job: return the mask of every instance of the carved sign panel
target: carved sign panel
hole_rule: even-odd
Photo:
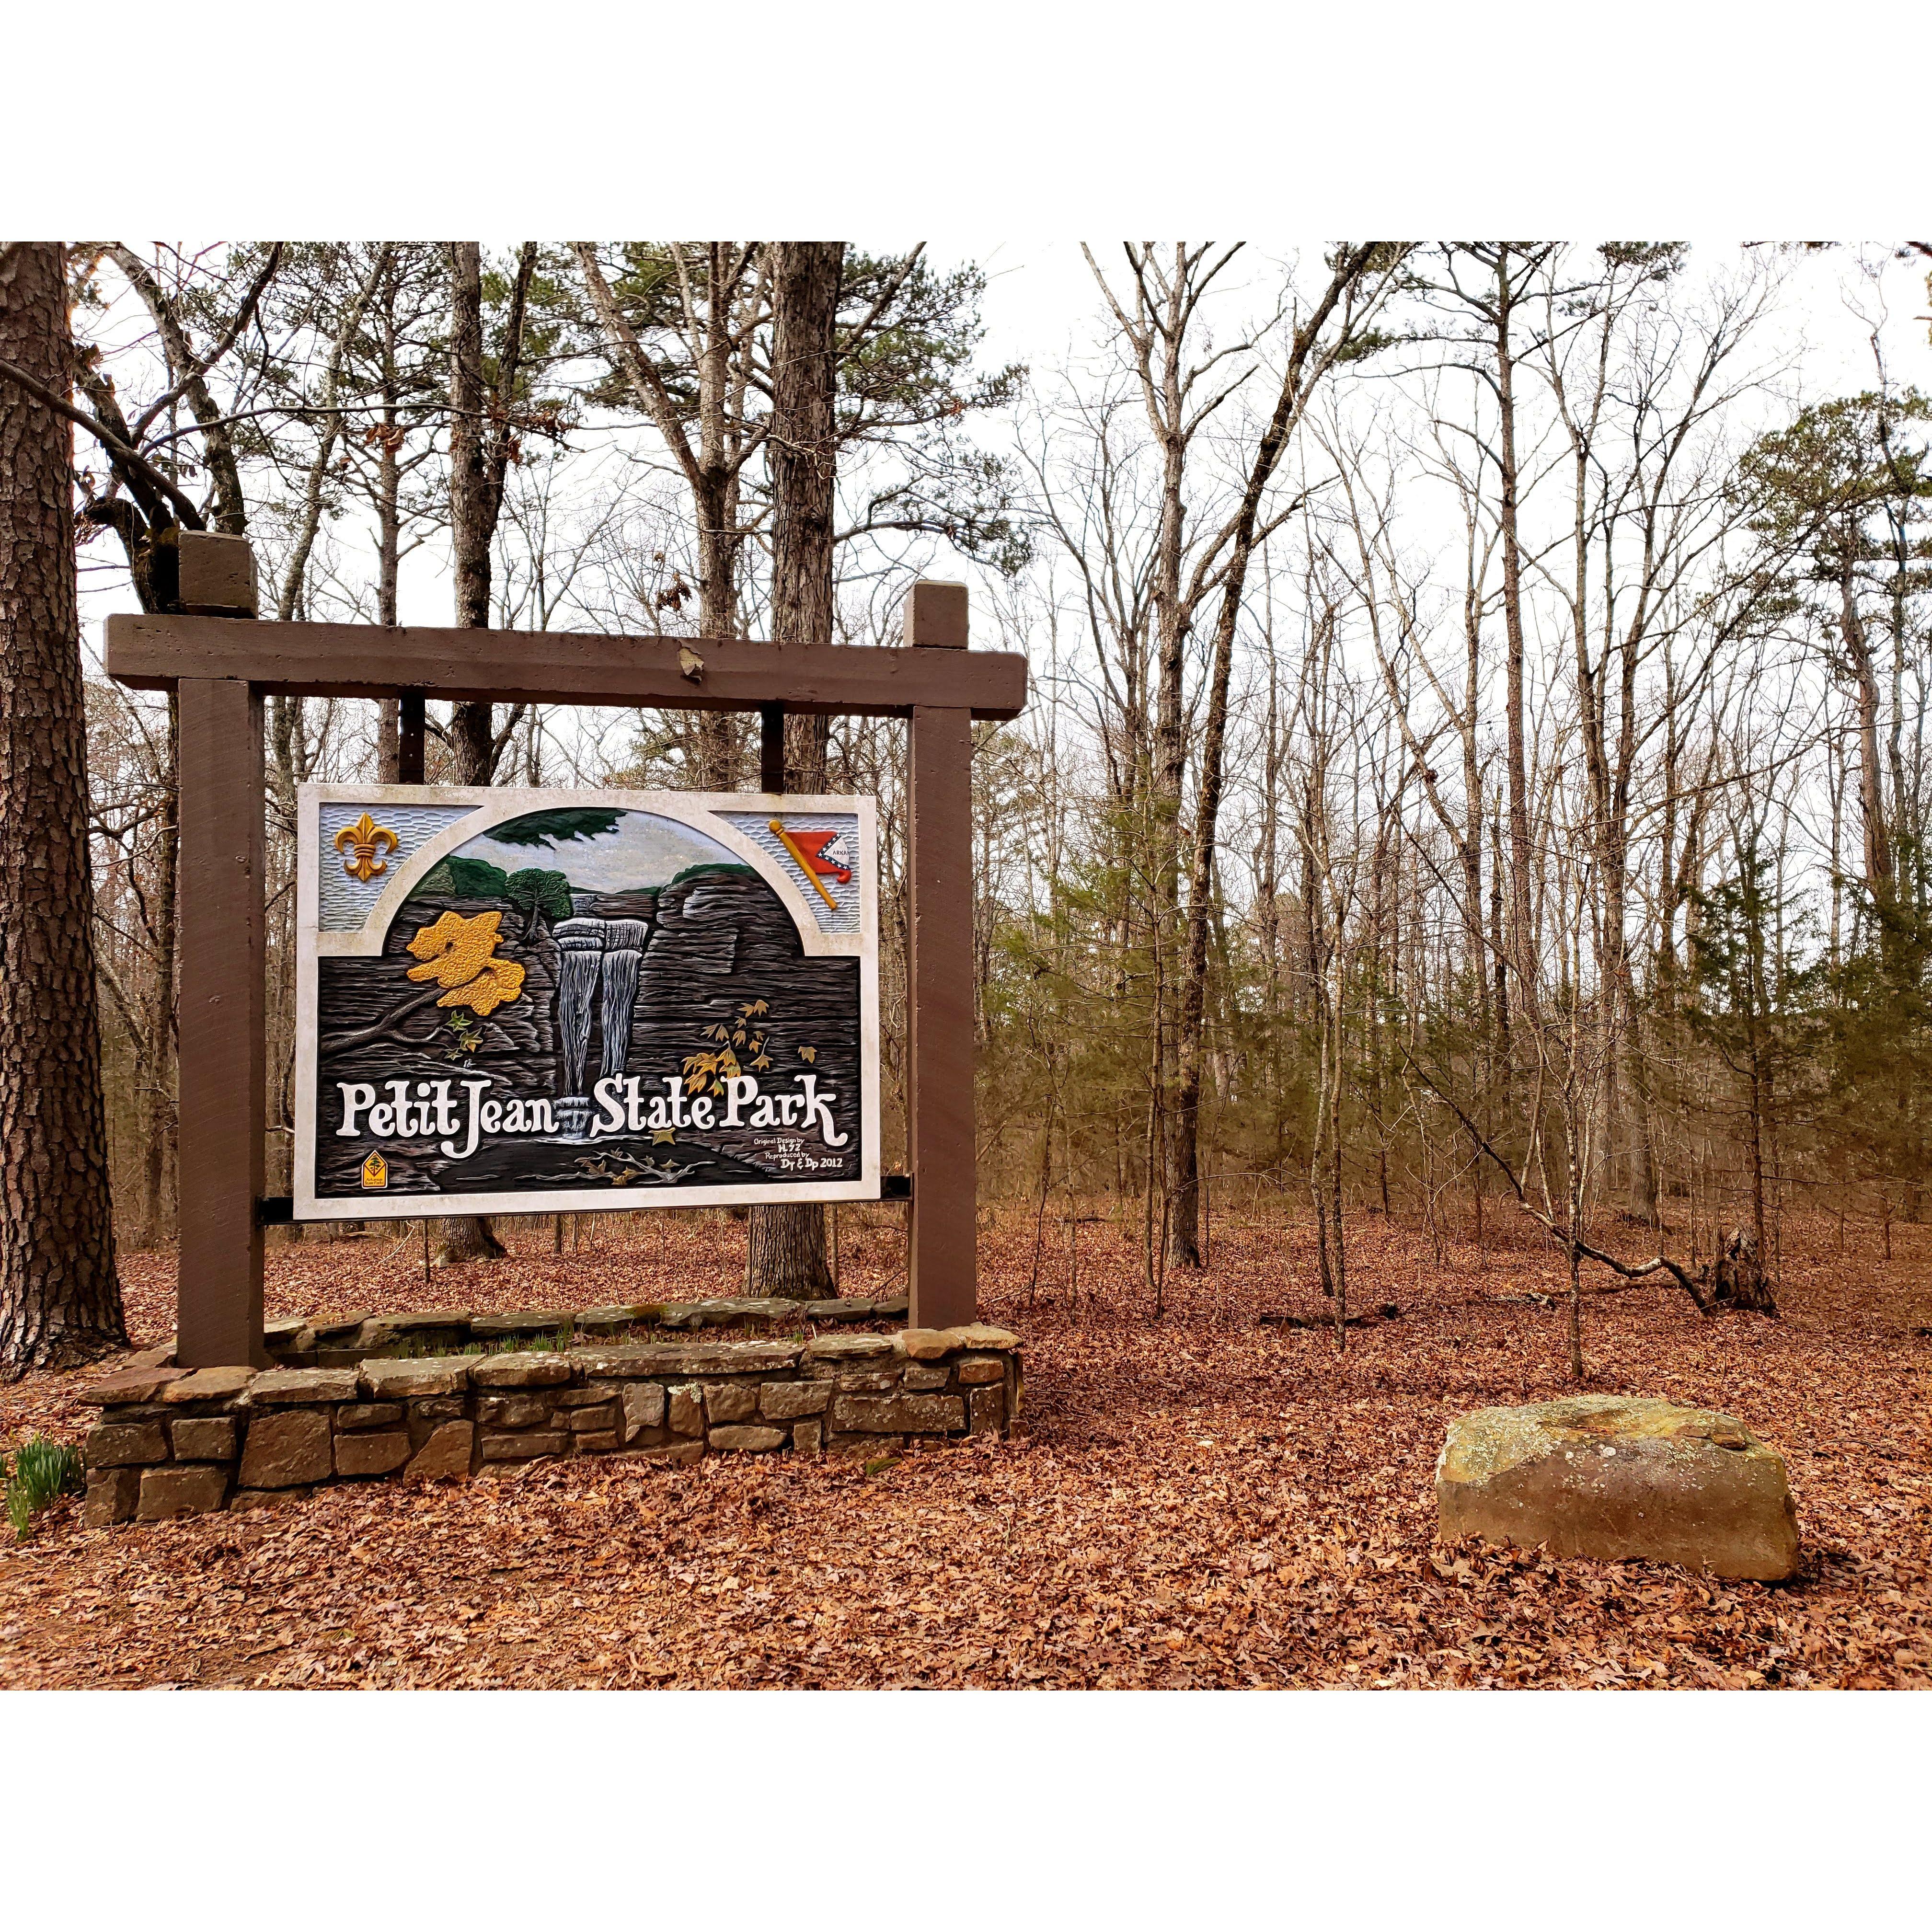
[[[880,1192],[875,816],[871,798],[362,786],[300,790],[295,1211],[300,1220],[587,1210],[877,1198]]]

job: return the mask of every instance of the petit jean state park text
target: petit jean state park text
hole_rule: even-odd
[[[1932,1688],[1932,242],[1372,242],[1049,244],[1010,272],[936,246],[771,242],[0,243],[0,1688]]]

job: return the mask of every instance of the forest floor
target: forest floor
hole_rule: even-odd
[[[1081,1227],[1077,1306],[1067,1294],[1064,1226],[1050,1220],[1036,1290],[1030,1216],[984,1216],[982,1312],[1024,1337],[1027,1408],[1016,1437],[912,1454],[869,1478],[854,1462],[715,1457],[683,1470],[615,1458],[529,1465],[466,1485],[342,1484],[255,1513],[87,1532],[73,1502],[58,1503],[17,1547],[0,1526],[0,1685],[24,1686],[730,1687],[1932,1686],[1932,1226],[1894,1226],[1889,1262],[1873,1228],[1821,1218],[1786,1228],[1780,1319],[1700,1317],[1680,1291],[1655,1285],[1588,1297],[1583,1322],[1590,1390],[1656,1395],[1737,1413],[1786,1456],[1804,1540],[1801,1574],[1784,1585],[1716,1582],[1670,1566],[1604,1564],[1434,1541],[1433,1466],[1448,1420],[1462,1409],[1568,1394],[1561,1259],[1520,1227],[1434,1259],[1419,1229],[1364,1216],[1352,1230],[1350,1304],[1400,1315],[1350,1332],[1340,1358],[1331,1332],[1261,1324],[1262,1312],[1319,1312],[1308,1223],[1218,1224],[1208,1270],[1170,1276],[1156,1322],[1132,1244],[1105,1222]],[[743,1225],[694,1213],[586,1218],[586,1246],[554,1256],[548,1223],[511,1223],[512,1259],[438,1271],[426,1290],[416,1240],[388,1234],[271,1250],[268,1313],[592,1305],[740,1292]],[[75,1396],[92,1371],[0,1385],[0,1442],[38,1430],[77,1442],[92,1418]],[[875,1293],[898,1274],[904,1244],[897,1209],[844,1210],[846,1292]],[[125,1258],[130,1329],[141,1346],[172,1330],[173,1259],[158,1252]]]

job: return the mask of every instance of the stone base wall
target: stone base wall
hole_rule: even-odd
[[[473,1346],[500,1348],[521,1337],[588,1342],[655,1340],[663,1336],[721,1328],[759,1334],[830,1327],[898,1326],[909,1311],[903,1296],[880,1300],[849,1298],[808,1302],[776,1298],[721,1298],[695,1302],[622,1304],[579,1310],[536,1310],[478,1312],[454,1308],[383,1316],[348,1312],[278,1320],[265,1324],[265,1340],[271,1360],[278,1366],[355,1366],[371,1356],[460,1352]]]
[[[879,1455],[911,1443],[1010,1430],[1019,1411],[1022,1382],[1018,1337],[978,1323],[963,1328],[820,1336],[812,1340],[630,1342],[539,1352],[363,1359],[353,1366],[126,1370],[84,1392],[101,1416],[86,1442],[88,1526],[242,1509],[322,1483],[388,1477],[471,1479],[488,1466],[562,1456],[625,1455],[683,1463],[717,1452]]]

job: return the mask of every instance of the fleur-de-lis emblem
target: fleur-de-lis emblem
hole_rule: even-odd
[[[399,848],[399,839],[390,829],[376,825],[366,810],[355,824],[342,827],[333,842],[338,851],[344,854],[344,872],[363,884],[387,870],[384,853],[394,854]]]

